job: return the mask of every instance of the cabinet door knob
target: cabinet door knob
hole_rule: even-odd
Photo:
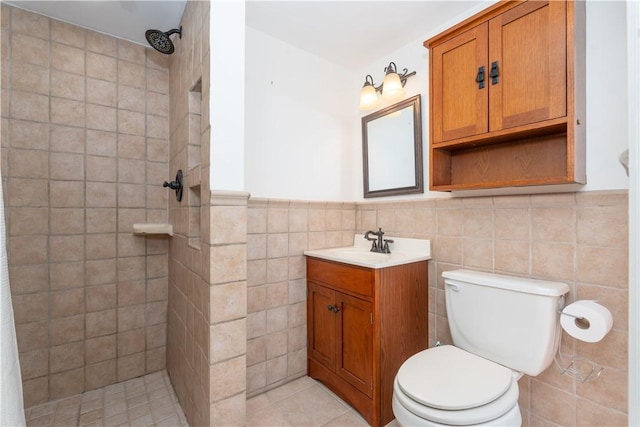
[[[485,67],[481,65],[478,69],[478,72],[475,80],[478,84],[478,89],[481,89],[485,87]]]
[[[332,305],[328,305],[327,308],[328,310],[333,312],[336,313],[340,311],[340,309],[336,306]]]
[[[492,85],[498,84],[499,80],[498,81],[499,72],[498,61],[494,61],[493,63],[492,61],[489,77],[493,78],[492,79]]]

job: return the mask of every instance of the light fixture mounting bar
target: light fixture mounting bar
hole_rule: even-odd
[[[409,77],[416,75],[416,71],[408,72],[408,68],[404,68],[402,74],[397,73],[399,77],[403,87],[406,85],[406,82]],[[377,92],[382,93],[383,86],[383,82],[381,84],[377,86],[373,84],[374,88]]]

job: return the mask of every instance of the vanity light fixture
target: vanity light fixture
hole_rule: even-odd
[[[360,95],[360,110],[370,110],[376,108],[379,104],[379,100],[377,92],[380,92],[382,97],[386,101],[393,101],[401,99],[404,95],[404,87],[408,78],[416,74],[415,71],[409,73],[407,68],[404,68],[402,74],[398,74],[395,62],[390,62],[388,66],[384,68],[385,76],[382,85],[376,86],[371,75],[367,75]]]

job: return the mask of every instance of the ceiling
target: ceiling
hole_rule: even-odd
[[[330,61],[352,69],[368,65],[387,53],[392,52],[438,28],[471,9],[478,9],[479,4],[486,4],[488,0],[472,0],[380,1],[249,1],[246,7],[246,24],[251,27]]]
[[[148,46],[144,34],[147,29],[156,29],[164,31],[178,27],[187,0],[155,1],[120,1],[116,0],[108,1],[43,1],[21,0],[1,0],[5,3],[99,32]]]
[[[496,0],[358,1],[317,1],[310,0],[290,1],[246,0],[246,22],[248,26],[335,63],[354,69],[366,65],[435,29],[443,29],[443,25],[472,9],[479,10],[481,5]],[[158,29],[164,31],[178,27],[187,0],[141,1],[57,1],[1,0],[6,3],[64,21],[137,43],[147,45],[143,33],[148,29]]]

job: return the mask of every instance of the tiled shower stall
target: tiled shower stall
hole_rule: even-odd
[[[7,218],[9,263],[26,406],[57,399],[165,368],[169,244],[166,238],[147,239],[132,235],[133,222],[168,222],[167,193],[158,183],[169,177],[168,142],[169,82],[168,59],[143,47],[2,4],[2,170]]]

